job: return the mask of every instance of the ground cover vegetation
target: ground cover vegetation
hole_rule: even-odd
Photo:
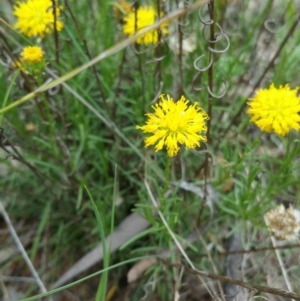
[[[3,0],[0,4],[0,97],[1,154],[0,171],[1,194],[0,203],[0,265],[1,300],[33,300],[45,297],[52,300],[252,300],[259,298],[270,300],[300,300],[299,246],[300,214],[300,143],[299,139],[300,121],[299,68],[300,58],[299,1],[267,0],[200,0],[196,1],[162,0],[115,1],[101,0],[80,1],[68,0]]]

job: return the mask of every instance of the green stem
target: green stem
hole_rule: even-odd
[[[165,192],[169,189],[170,185],[170,177],[171,163],[171,159],[168,155],[167,157],[166,167],[165,174]]]
[[[46,92],[42,92],[41,94],[42,100],[45,106],[46,114],[48,120],[47,121],[49,127],[49,131],[51,136],[52,141],[51,146],[52,144],[52,150],[56,158],[58,155],[58,151],[56,143],[54,126],[48,101],[45,95]],[[39,87],[41,85],[41,81],[39,77],[36,77],[36,79]]]
[[[10,79],[10,83],[3,100],[2,104],[2,108],[5,108],[8,101],[8,98],[15,83],[15,81],[20,72],[19,68],[14,74],[11,80]],[[2,126],[2,123],[4,115],[2,113],[0,116],[0,126]]]

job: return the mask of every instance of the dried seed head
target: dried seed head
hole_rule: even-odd
[[[281,205],[268,212],[264,215],[266,223],[269,229],[278,240],[297,240],[300,229],[300,211],[291,207],[287,209],[282,205]]]

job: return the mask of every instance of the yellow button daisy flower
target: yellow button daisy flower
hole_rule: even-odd
[[[44,52],[39,46],[27,46],[26,48],[25,46],[21,54],[21,60],[28,63],[36,63],[41,62],[43,58]]]
[[[15,23],[15,28],[19,29],[21,33],[22,33],[28,37],[36,37],[38,36],[42,38],[47,34],[53,33],[54,28],[54,24],[53,5],[51,0],[28,0],[25,2],[17,2],[14,8],[13,14],[18,18],[16,25]],[[59,19],[56,22],[56,27],[58,31],[62,30],[63,24]],[[58,19],[60,15],[61,8],[56,7],[55,11],[56,13],[56,18]]]
[[[282,136],[286,135],[291,129],[300,130],[300,98],[297,96],[298,88],[294,89],[290,89],[289,85],[281,86],[277,89],[272,83],[269,89],[260,89],[252,99],[248,102],[249,108],[247,112],[251,117],[250,121],[256,124],[262,131],[269,132],[274,132]]]
[[[26,46],[28,47],[24,47],[19,60],[15,61],[12,65],[14,67],[20,68],[21,71],[27,73],[31,74],[35,76],[40,75],[43,71],[46,65],[46,63],[44,59],[44,51],[38,46]]]
[[[123,32],[128,35],[131,36],[140,30],[155,23],[157,14],[155,10],[152,6],[147,6],[138,8],[137,12],[131,11],[124,19]],[[158,34],[157,30],[153,30],[138,38],[136,41],[139,44],[154,44],[158,42]],[[168,33],[167,25],[163,24],[160,29],[163,35]]]
[[[167,152],[170,157],[174,156],[178,153],[180,144],[184,144],[190,149],[200,145],[200,141],[206,141],[206,137],[201,134],[206,132],[207,128],[205,125],[205,120],[209,119],[208,115],[200,108],[198,104],[188,105],[189,101],[183,96],[176,103],[167,93],[166,98],[164,94],[160,96],[161,101],[151,107],[154,109],[154,113],[147,113],[148,120],[144,126],[136,126],[137,129],[141,129],[145,133],[152,133],[153,135],[145,139],[145,147],[156,144],[155,149],[156,152],[162,149],[165,144]]]

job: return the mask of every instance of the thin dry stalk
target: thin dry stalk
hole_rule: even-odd
[[[0,202],[0,211],[6,223],[10,233],[24,259],[34,278],[39,288],[42,293],[47,293],[47,290],[39,276],[30,259],[27,254],[27,253],[22,244],[14,228],[6,211],[1,201]]]
[[[293,293],[293,292],[275,288],[269,287],[253,284],[239,280],[229,277],[213,274],[203,271],[186,267],[182,264],[178,264],[172,263],[162,260],[161,259],[161,263],[165,264],[167,266],[180,268],[185,267],[185,271],[192,274],[199,276],[203,276],[212,279],[218,280],[225,283],[225,282],[234,284],[252,291],[256,292],[261,292],[292,299],[294,300],[298,300],[300,301],[300,295]]]
[[[213,268],[215,274],[216,272],[217,274],[217,269],[212,258],[208,249],[207,250],[207,246],[203,238],[201,237],[203,236],[199,236],[199,238],[203,245],[206,251],[210,262]],[[220,281],[217,281],[219,289],[221,293],[221,299],[224,301],[225,301],[224,297],[225,295],[221,284]]]
[[[145,178],[144,183],[152,203],[157,210],[157,212],[167,230],[178,248],[180,252],[186,260],[192,269],[194,270],[196,269],[194,265],[191,261],[188,256],[184,250],[184,248],[177,239],[174,233],[169,226],[162,213],[158,208],[159,208],[158,202],[156,200],[153,195],[149,185],[146,179]],[[200,280],[203,284],[213,299],[213,294],[209,288],[206,284],[202,279],[200,275],[198,275],[198,276]]]

